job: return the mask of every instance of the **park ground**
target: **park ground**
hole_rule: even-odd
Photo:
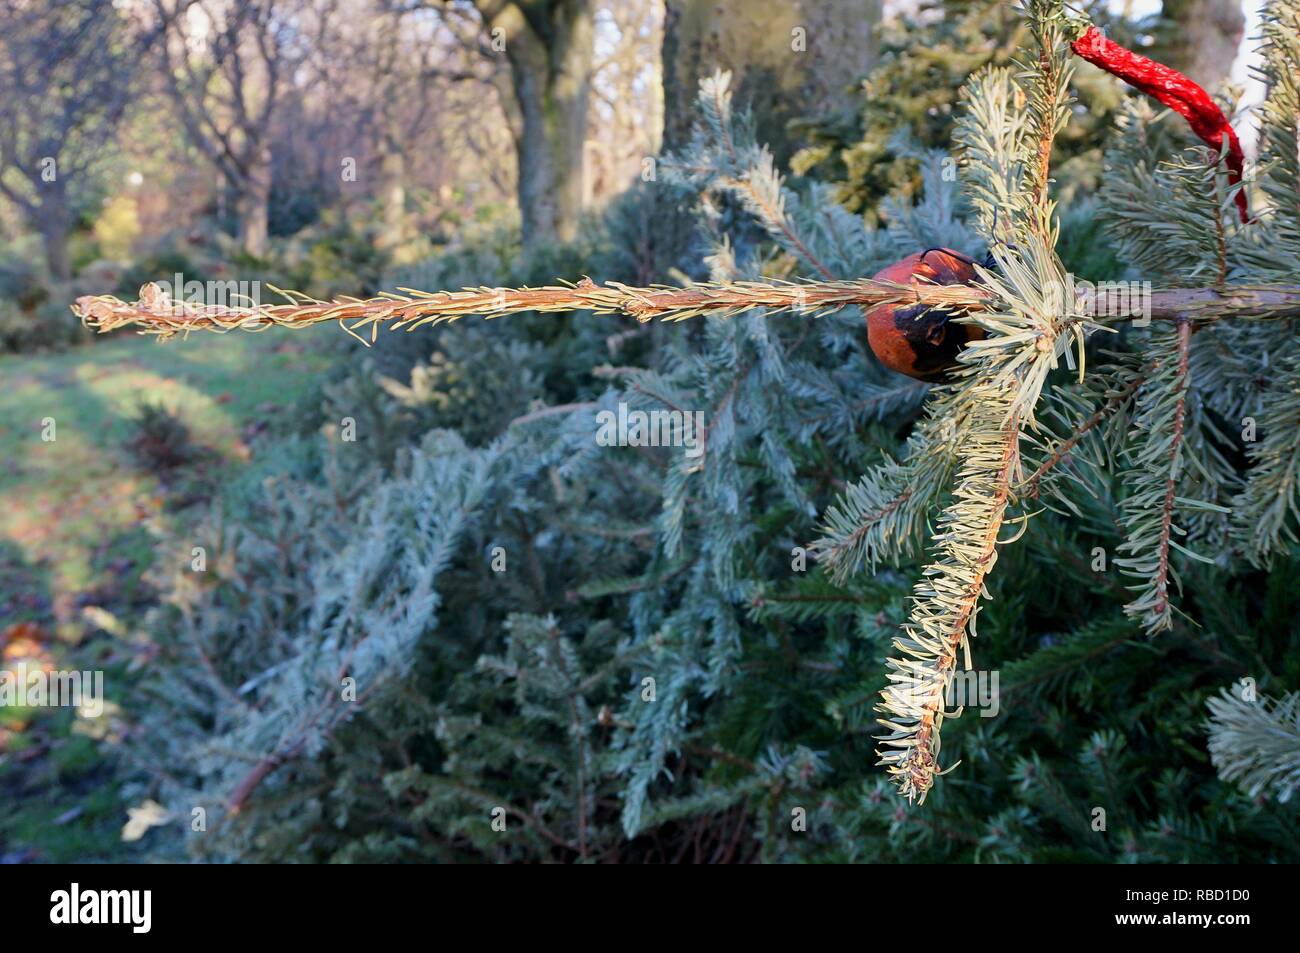
[[[157,539],[200,519],[221,485],[241,471],[265,434],[280,426],[297,403],[310,397],[332,360],[319,335],[272,336],[238,333],[218,337],[203,335],[164,343],[137,335],[115,336],[59,353],[0,356],[0,664],[105,671],[106,710],[98,719],[82,718],[75,710],[6,708],[0,712],[0,863],[124,860],[145,849],[143,842],[122,840],[127,814],[114,757],[132,720],[126,691],[148,664],[150,645],[139,624],[155,599],[148,581]],[[185,426],[194,453],[184,465],[160,471],[144,466],[126,447],[140,428],[135,422],[145,402],[166,409]]]

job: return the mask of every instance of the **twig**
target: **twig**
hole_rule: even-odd
[[[508,426],[512,427],[556,415],[564,414],[596,406],[595,402],[587,401],[547,406],[512,419]]]
[[[1036,499],[1039,494],[1039,485],[1043,476],[1061,462],[1086,435],[1132,396],[1137,389],[1146,379],[1145,375],[1137,375],[1127,386],[1110,398],[1108,402],[1090,417],[1067,439],[1061,443],[1053,453],[1029,478],[1025,483],[1026,489],[1025,496]]]
[[[1163,506],[1159,544],[1159,559],[1155,582],[1157,597],[1154,612],[1159,616],[1164,616],[1168,611],[1168,596],[1169,554],[1181,448],[1184,432],[1190,345],[1192,328],[1189,322],[1184,321],[1178,327],[1178,356],[1179,396],[1175,407],[1170,469]]]
[[[730,316],[758,307],[816,317],[854,306],[866,308],[885,303],[918,304],[974,313],[995,306],[988,291],[976,284],[937,285],[870,280],[735,282],[700,283],[684,289],[663,286],[635,287],[612,281],[600,286],[585,278],[577,284],[514,289],[485,287],[455,291],[426,292],[413,290],[367,299],[343,297],[323,302],[295,292],[282,292],[288,303],[245,307],[173,301],[156,283],[143,286],[139,300],[130,304],[112,296],[82,296],[72,309],[88,328],[104,333],[131,326],[165,338],[194,331],[263,331],[274,326],[297,328],[333,321],[365,343],[357,332],[369,327],[372,342],[381,328],[412,330],[473,315],[492,318],[528,312],[561,313],[579,310],[626,315],[645,323],[650,320],[679,321],[707,314]],[[1238,317],[1285,319],[1300,318],[1300,287],[1285,285],[1233,285],[1220,288],[1170,289],[1151,292],[1144,318],[1204,323]],[[1130,316],[1112,316],[1111,321],[1132,320]]]

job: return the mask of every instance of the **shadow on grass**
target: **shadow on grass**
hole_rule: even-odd
[[[118,861],[142,857],[161,832],[153,832],[137,845],[120,840],[127,807],[121,795],[120,743],[124,723],[145,700],[135,692],[132,665],[148,647],[137,643],[144,614],[156,599],[145,577],[155,560],[153,523],[182,525],[201,516],[202,506],[228,474],[243,466],[247,442],[263,431],[272,412],[313,386],[321,357],[292,342],[288,349],[220,337],[184,354],[149,341],[107,341],[63,354],[0,358],[0,530],[0,634],[15,623],[27,623],[56,668],[103,671],[106,698],[123,707],[92,721],[67,708],[0,709],[0,863]],[[161,400],[180,416],[199,444],[193,459],[164,473],[148,472],[134,464],[126,447],[133,409],[149,399]],[[43,418],[54,418],[56,440],[42,440]]]

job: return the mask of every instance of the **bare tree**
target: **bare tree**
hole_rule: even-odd
[[[369,25],[369,41],[360,48],[362,58],[362,79],[367,85],[367,99],[371,107],[363,112],[363,124],[371,128],[379,175],[384,227],[381,241],[387,245],[399,245],[405,238],[409,163],[407,153],[425,137],[425,126],[434,103],[432,78],[439,72],[436,59],[440,52],[430,25],[408,12],[374,18]],[[474,79],[473,74],[465,72],[465,79]]]
[[[680,149],[689,138],[699,80],[720,68],[732,70],[734,88],[759,120],[759,139],[775,145],[780,154],[790,120],[829,112],[852,103],[850,92],[874,62],[882,0],[666,0],[663,51],[663,79],[665,94],[664,147]]]
[[[48,272],[54,282],[64,283],[72,273],[66,243],[75,222],[75,189],[87,189],[95,168],[111,141],[132,93],[137,39],[111,0],[55,0],[43,3],[0,0],[0,173],[0,193],[18,208],[28,225],[41,236]]]
[[[508,83],[499,81],[518,161],[517,190],[525,244],[534,245],[576,237],[583,196],[584,145],[593,67],[594,34],[592,0],[471,0],[482,22],[467,17],[468,5],[451,0],[428,0],[429,5],[445,11],[448,25],[486,57],[508,63]]]
[[[319,41],[319,33],[330,16],[331,6],[291,0],[154,0],[164,87],[175,107],[190,141],[212,162],[234,195],[240,245],[252,255],[264,255],[268,237],[268,207],[272,173],[271,132],[277,107],[307,72],[300,70]]]
[[[379,242],[386,246],[399,246],[408,235],[407,199],[416,174],[432,152],[435,165],[467,143],[452,142],[453,114],[475,104],[472,110],[479,122],[501,122],[498,109],[483,109],[483,96],[492,97],[492,65],[475,50],[467,49],[447,28],[440,14],[426,7],[397,5],[381,0],[356,0],[329,32],[316,60],[325,93],[323,104],[334,123],[343,125],[368,173],[379,181],[377,192],[383,224]],[[453,88],[461,83],[477,90],[477,95],[453,96]]]
[[[659,151],[663,126],[663,93],[660,64],[662,42],[663,8],[662,0],[622,0],[601,4],[596,13],[596,53],[592,76],[585,173],[584,204],[590,205],[624,190],[633,178],[644,171],[643,160]]]

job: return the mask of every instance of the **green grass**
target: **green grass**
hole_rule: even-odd
[[[144,399],[163,403],[187,424],[196,443],[214,450],[219,460],[235,464],[248,453],[240,437],[243,425],[258,418],[273,423],[278,409],[289,407],[329,361],[301,335],[231,334],[223,336],[199,335],[165,344],[137,336],[111,338],[68,353],[35,357],[10,355],[0,358],[0,537],[16,545],[32,564],[43,558],[50,562],[51,582],[62,591],[82,590],[93,582],[102,545],[119,535],[132,536],[142,518],[162,511],[158,479],[135,468],[122,446],[128,432],[127,422]],[[42,440],[43,420],[55,423],[54,441]],[[125,542],[127,555],[139,555],[141,540]]]
[[[104,669],[106,695],[129,723],[128,667],[138,648],[133,634],[150,599],[142,578],[153,559],[152,542],[157,529],[182,531],[206,509],[177,498],[218,485],[239,471],[251,452],[243,437],[247,425],[265,422],[273,431],[314,386],[333,361],[319,334],[241,334],[195,336],[165,344],[139,336],[115,336],[59,355],[0,355],[0,635],[15,622],[34,621],[44,637],[43,649],[59,668]],[[112,769],[117,732],[91,739],[71,711],[45,709],[38,712],[8,710],[0,721],[0,853],[51,861],[127,859],[142,849],[119,841],[126,814]],[[138,467],[124,447],[132,418],[143,400],[161,404],[180,417],[203,454],[200,461],[164,481]],[[83,605],[101,606],[120,622],[111,633],[84,617]],[[42,439],[51,420],[54,440]]]

